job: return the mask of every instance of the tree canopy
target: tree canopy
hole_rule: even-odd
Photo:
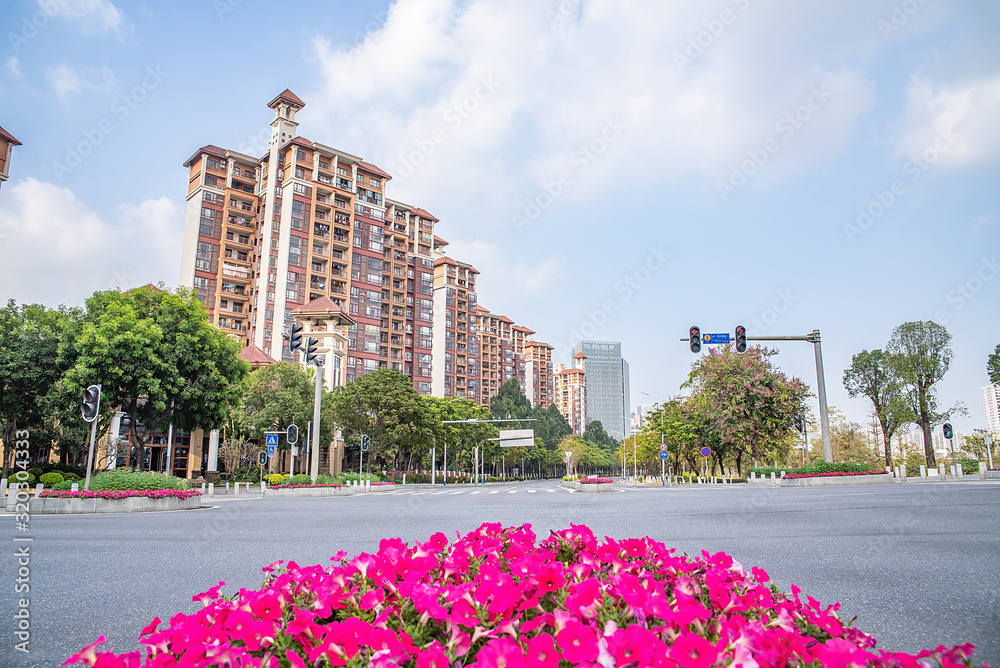
[[[888,355],[881,350],[877,349],[871,351],[863,350],[853,356],[851,366],[844,371],[843,383],[852,399],[863,395],[871,401],[883,435],[885,465],[892,468],[891,438],[899,428],[913,420],[913,414],[902,395],[902,383]]]

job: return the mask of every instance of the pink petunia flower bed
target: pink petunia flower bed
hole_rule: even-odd
[[[154,498],[176,497],[180,499],[185,499],[195,496],[200,496],[202,492],[195,490],[160,489],[162,490],[117,490],[95,491],[48,490],[42,491],[39,498],[89,498],[112,499],[121,499],[137,497]]]
[[[789,595],[768,584],[768,574],[755,567],[748,571],[723,552],[686,557],[651,538],[599,541],[586,526],[573,525],[538,542],[529,525],[510,527],[486,523],[450,545],[443,533],[409,546],[398,538],[382,540],[378,552],[349,558],[341,551],[327,567],[278,562],[266,568],[264,588],[220,596],[224,582],[193,598],[204,607],[193,614],[178,613],[164,626],[158,617],[139,634],[144,649],[119,655],[97,649],[104,637],[66,660],[100,668],[172,667],[299,668],[327,666],[433,668],[460,666],[519,668],[601,668],[747,666],[875,666],[897,668],[969,666],[973,645],[940,647],[913,655],[874,649],[875,639],[839,620],[837,604],[825,607],[793,586]]]
[[[292,485],[288,484],[281,484],[271,485],[268,489],[295,489],[306,488],[329,487],[345,487],[345,485],[338,483],[305,483],[303,484],[296,484]]]
[[[593,484],[614,483],[613,479],[607,478],[584,478],[579,481],[582,484]]]
[[[787,474],[783,477],[786,479],[795,479],[819,477],[840,477],[849,476],[872,475],[887,475],[887,471],[883,469],[875,469],[877,470],[864,471],[842,472],[833,472],[806,474]]]

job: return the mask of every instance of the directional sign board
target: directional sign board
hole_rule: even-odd
[[[703,342],[706,344],[725,344],[730,343],[730,333],[703,333]]]
[[[266,433],[266,444],[267,452],[269,457],[275,457],[276,449],[278,445],[278,433]]]
[[[502,447],[530,447],[534,446],[534,429],[501,429],[499,432],[499,445]]]
[[[660,454],[660,459],[662,460],[666,460],[668,457],[668,453],[664,451],[661,451]]]

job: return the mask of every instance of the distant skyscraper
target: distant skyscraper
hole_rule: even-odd
[[[1000,434],[1000,383],[996,383],[982,388],[987,429],[988,433],[992,435],[995,440]]]
[[[611,437],[621,440],[631,435],[629,375],[628,363],[621,356],[621,342],[581,341],[574,348],[573,353],[586,355],[586,420],[591,421],[598,420]]]

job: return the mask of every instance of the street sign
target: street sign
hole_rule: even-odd
[[[259,452],[259,456],[258,460],[259,466],[263,467],[266,463],[268,455],[268,453],[263,450]]]
[[[269,457],[275,457],[276,449],[278,445],[278,433],[266,433],[266,443],[267,453]]]
[[[705,447],[701,448],[700,453],[702,456],[707,457],[711,455],[711,449],[708,447]]]
[[[661,451],[660,454],[660,459],[662,460],[666,460],[668,457],[668,453],[664,451]]]
[[[299,454],[299,449],[297,446],[293,446],[292,449],[292,456],[296,458]]]
[[[534,436],[534,429],[501,429],[499,432],[499,443],[500,447],[531,447],[535,445]]]
[[[661,452],[665,452],[667,451],[667,447],[665,443],[661,443],[660,446],[660,450]]]
[[[726,333],[703,333],[703,342],[706,344],[728,344],[730,341],[730,336],[728,332]]]

